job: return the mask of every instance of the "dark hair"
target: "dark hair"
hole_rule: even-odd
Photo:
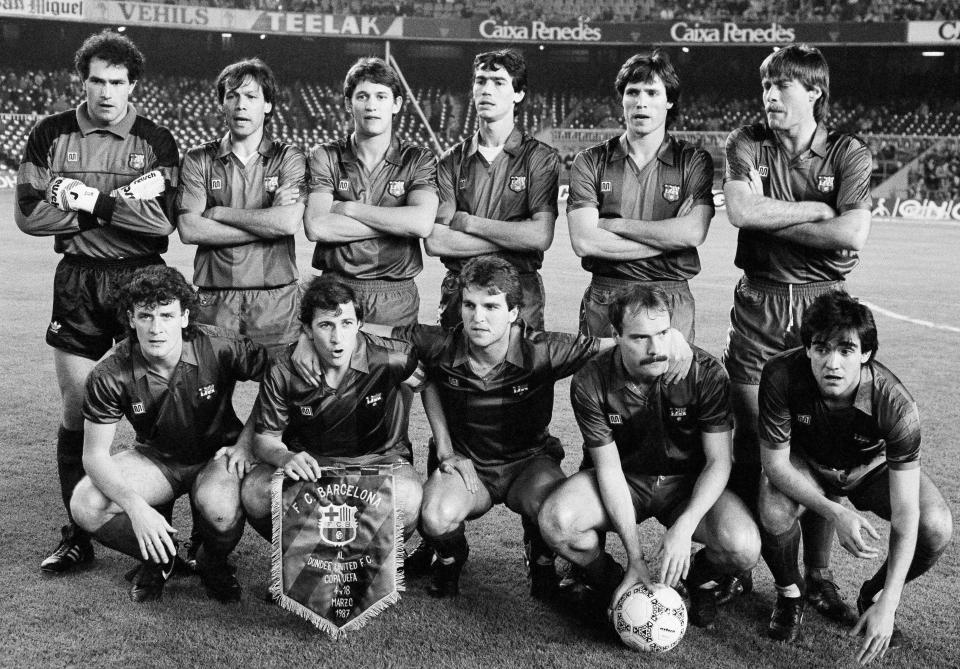
[[[301,299],[299,319],[302,324],[309,327],[313,320],[317,310],[334,312],[338,316],[341,312],[341,305],[349,303],[353,304],[358,321],[363,321],[363,309],[352,288],[343,282],[337,274],[326,273],[313,279],[308,286]]]
[[[814,105],[814,118],[819,123],[825,119],[829,108],[830,88],[829,67],[820,49],[804,44],[792,44],[767,55],[760,67],[761,79],[780,80],[797,80],[808,90],[818,87],[821,91],[821,95]]]
[[[223,104],[227,91],[236,89],[243,85],[248,78],[257,82],[261,87],[265,102],[272,104],[271,110],[265,114],[265,118],[270,118],[274,110],[277,88],[277,83],[271,68],[259,58],[250,58],[233,63],[225,67],[218,76],[216,80],[216,89],[219,102]]]
[[[179,300],[182,311],[189,311],[188,325],[183,329],[183,338],[189,341],[197,335],[197,327],[194,320],[199,308],[199,300],[195,291],[179,271],[172,267],[161,265],[153,265],[136,270],[123,285],[116,289],[113,299],[121,322],[129,324],[128,315],[133,313],[138,305],[144,305],[150,309]]]
[[[878,348],[877,331],[872,311],[856,299],[843,291],[835,291],[818,296],[804,312],[800,332],[803,346],[808,349],[816,338],[829,339],[836,335],[851,331],[856,332],[860,340],[861,352],[875,354]]]
[[[614,300],[608,308],[608,318],[618,335],[622,335],[624,317],[630,315],[635,315],[641,311],[654,312],[663,311],[669,313],[669,302],[666,294],[661,288],[643,284],[636,284],[620,290],[615,296]]]
[[[668,123],[675,119],[679,112],[680,81],[667,53],[659,48],[655,48],[652,52],[639,53],[632,56],[622,65],[615,79],[615,87],[618,97],[622,100],[627,85],[633,83],[643,83],[651,81],[655,75],[663,82],[666,92],[667,101],[674,104],[667,112],[667,119]]]
[[[508,73],[511,78],[513,88],[515,92],[525,92],[527,88],[527,65],[524,57],[519,51],[512,49],[502,49],[500,50],[481,53],[474,58],[472,75],[479,69],[492,70],[501,67]]]
[[[400,79],[396,72],[382,59],[373,57],[359,58],[351,67],[346,74],[343,86],[343,94],[345,99],[351,99],[357,85],[364,81],[389,87],[395,98],[403,98],[403,91]]]
[[[108,30],[104,30],[88,37],[74,55],[74,65],[82,80],[86,80],[89,75],[90,63],[93,58],[99,58],[112,65],[126,67],[128,79],[131,83],[138,81],[144,70],[145,59],[143,54],[128,37]]]
[[[518,272],[512,264],[504,259],[493,255],[485,255],[472,258],[463,265],[459,278],[459,287],[461,291],[469,286],[485,288],[489,294],[505,294],[508,309],[519,308],[523,305],[522,291]]]

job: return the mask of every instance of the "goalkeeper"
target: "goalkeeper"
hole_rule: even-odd
[[[125,283],[136,268],[164,263],[159,255],[167,250],[167,237],[173,230],[167,211],[177,180],[178,149],[170,131],[139,115],[129,99],[143,70],[144,57],[131,40],[119,34],[106,31],[90,36],[75,54],[75,66],[84,86],[85,100],[77,109],[46,117],[31,130],[18,172],[15,217],[19,229],[33,236],[55,236],[55,251],[64,255],[55,272],[52,317],[46,332],[46,341],[52,348],[62,404],[57,441],[57,461],[62,497],[67,508],[74,486],[83,476],[83,422],[81,410],[85,380],[95,364],[125,332],[107,301],[114,288]],[[61,545],[39,565],[44,572],[63,573],[93,558],[89,537],[71,521],[63,528]]]

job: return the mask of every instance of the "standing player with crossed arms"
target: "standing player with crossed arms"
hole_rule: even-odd
[[[139,115],[129,99],[144,69],[144,57],[134,43],[122,35],[106,31],[90,36],[75,54],[75,67],[84,85],[85,99],[77,109],[46,117],[31,130],[18,172],[15,217],[18,227],[29,235],[55,237],[55,252],[63,254],[54,278],[53,310],[45,341],[54,348],[54,361],[62,402],[62,412],[57,440],[57,462],[63,503],[68,508],[73,489],[84,475],[82,460],[84,442],[82,408],[84,383],[97,361],[126,333],[108,300],[114,288],[125,283],[134,269],[164,263],[159,255],[167,250],[167,236],[174,230],[167,213],[177,181],[178,149],[170,131]],[[62,530],[62,540],[57,549],[40,564],[47,573],[63,573],[94,558],[89,536],[71,520]]]
[[[766,121],[735,130],[727,139],[724,191],[730,222],[740,229],[735,264],[745,271],[735,290],[729,335],[724,360],[731,382],[731,399],[736,419],[735,440],[735,464],[730,484],[750,506],[755,507],[760,473],[760,451],[757,439],[758,386],[763,365],[773,355],[800,344],[799,331],[805,309],[821,294],[844,289],[844,278],[858,262],[857,253],[866,242],[871,222],[870,177],[873,164],[869,150],[858,138],[828,129],[825,123],[829,100],[829,68],[820,50],[798,43],[770,54],[760,66]],[[804,518],[806,597],[826,616],[845,623],[853,615],[840,597],[828,568],[833,527],[814,513]],[[774,618],[802,616],[800,605],[775,611]],[[748,579],[741,585],[726,583],[726,594],[752,587]],[[794,586],[784,596],[795,604],[802,593]]]

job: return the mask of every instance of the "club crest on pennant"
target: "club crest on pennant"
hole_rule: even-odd
[[[510,178],[509,187],[511,191],[516,192],[523,192],[526,188],[526,176],[511,176]]]
[[[823,193],[831,193],[834,189],[834,176],[819,176],[817,186],[819,191]]]
[[[663,196],[665,200],[672,203],[678,201],[680,197],[680,186],[672,184],[664,184],[663,189]]]
[[[402,197],[405,193],[405,183],[402,181],[389,181],[387,187],[387,192],[392,196],[396,198]]]
[[[274,193],[278,189],[279,181],[278,176],[264,177],[264,188],[267,193]]]
[[[357,508],[344,504],[331,504],[320,516],[318,522],[321,540],[326,544],[337,547],[347,545],[355,539],[357,534],[358,524],[356,517]]]
[[[145,166],[145,154],[139,153],[130,153],[128,159],[128,166],[132,169],[138,170],[142,170]]]
[[[346,179],[340,179],[338,183],[338,188],[336,189],[343,191],[349,190],[350,185],[348,180]]]

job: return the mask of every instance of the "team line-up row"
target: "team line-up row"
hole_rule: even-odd
[[[559,161],[555,150],[521,132],[513,123],[526,91],[527,71],[521,54],[508,50],[479,54],[473,63],[472,94],[480,129],[437,160],[428,150],[397,141],[391,123],[402,105],[401,80],[381,59],[361,59],[345,75],[344,100],[355,132],[307,154],[265,135],[277,84],[263,61],[248,59],[228,66],[216,80],[227,133],[186,153],[181,161],[171,133],[138,115],[127,99],[142,74],[142,55],[128,38],[108,32],[92,36],[77,50],[76,65],[87,99],[77,109],[42,119],[30,134],[18,177],[16,217],[20,229],[32,235],[55,235],[54,304],[46,341],[52,346],[64,406],[56,452],[64,503],[71,519],[42,570],[63,573],[93,557],[90,537],[144,560],[130,594],[137,601],[158,597],[176,552],[168,516],[173,499],[190,491],[195,510],[192,555],[211,596],[234,601],[241,593],[233,568],[226,561],[247,520],[267,537],[270,523],[267,477],[278,466],[295,479],[314,477],[323,462],[348,460],[393,464],[410,533],[419,525],[424,548],[409,556],[408,571],[431,570],[431,594],[458,594],[460,572],[468,554],[463,522],[502,502],[522,516],[533,595],[552,598],[560,589],[553,561],[558,552],[575,565],[576,585],[564,593],[605,609],[611,598],[635,583],[685,581],[694,624],[712,626],[717,603],[748,589],[761,548],[779,591],[768,634],[784,642],[796,639],[807,603],[843,622],[858,620],[840,596],[829,572],[830,547],[835,530],[842,546],[858,557],[874,557],[876,532],[863,517],[834,501],[848,495],[856,507],[893,519],[888,561],[865,583],[858,599],[861,662],[881,656],[903,636],[893,627],[904,583],[932,567],[950,539],[951,512],[919,465],[919,421],[912,398],[890,371],[874,360],[876,334],[870,312],[842,291],[870,229],[870,151],[855,137],[831,131],[823,122],[829,100],[829,67],[818,49],[793,44],[768,56],[759,67],[766,122],[734,130],[726,145],[725,200],[731,222],[740,229],[735,262],[742,270],[722,363],[694,346],[694,303],[686,281],[699,271],[698,247],[713,215],[711,158],[707,153],[668,135],[681,84],[665,52],[657,50],[630,57],[614,79],[626,132],[578,154],[572,169],[567,212],[573,247],[593,277],[581,303],[580,335],[543,333],[544,288],[538,270],[554,235]],[[587,447],[587,467],[566,481],[559,467],[562,447],[548,432],[554,380],[575,373],[570,398]],[[413,469],[404,427],[410,402],[403,385],[423,386],[422,398],[433,434],[429,479],[422,487]],[[422,269],[420,239],[446,266],[438,327],[418,325],[419,297],[413,279]],[[185,243],[196,244],[194,289],[159,257],[175,228]],[[659,547],[660,570],[654,579],[639,547],[636,522],[654,515],[668,528]],[[302,226],[316,244],[313,264],[324,276],[304,291],[298,280],[293,236]],[[244,424],[231,412],[232,384],[241,379],[261,379],[258,407]],[[110,456],[116,423],[125,416],[136,428],[140,445]],[[603,550],[606,530],[616,530],[629,556],[626,572]],[[805,574],[796,565],[804,509]],[[691,558],[691,540],[706,546]]]

